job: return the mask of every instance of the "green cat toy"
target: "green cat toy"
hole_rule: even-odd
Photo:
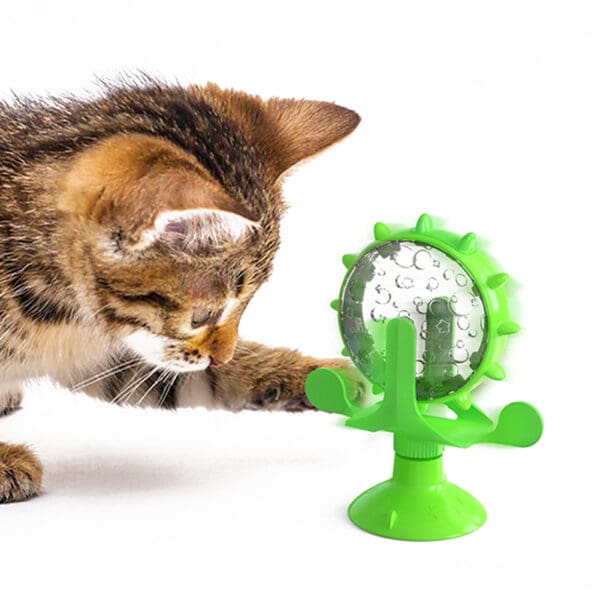
[[[509,275],[497,271],[492,260],[478,248],[474,233],[461,236],[434,227],[431,216],[423,214],[413,229],[378,223],[374,227],[375,241],[357,255],[344,255],[343,262],[348,271],[332,307],[338,312],[340,330],[344,343],[343,354],[350,357],[363,376],[372,383],[375,395],[383,393],[384,398],[366,407],[350,398],[350,384],[340,370],[318,369],[307,378],[306,389],[309,399],[319,410],[346,415],[346,425],[363,430],[393,432],[395,459],[392,478],[365,491],[349,505],[349,518],[362,529],[386,537],[408,540],[441,540],[470,533],[485,523],[486,511],[472,495],[446,480],[441,459],[446,445],[466,448],[477,443],[492,443],[524,447],[537,443],[543,431],[542,419],[534,407],[521,401],[504,406],[496,424],[472,402],[471,392],[485,377],[501,381],[506,375],[499,362],[507,337],[519,331],[519,325],[511,320],[505,286]],[[454,419],[433,415],[436,404],[443,403],[456,415]]]

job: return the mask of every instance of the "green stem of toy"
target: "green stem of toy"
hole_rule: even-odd
[[[415,381],[416,375],[415,369],[416,359],[416,332],[413,324],[408,318],[392,319],[388,324],[386,331],[386,384],[384,405],[387,409],[386,417],[394,424],[400,422],[403,417],[407,416],[406,411],[410,414],[418,411],[417,405]]]
[[[448,298],[440,297],[430,301],[427,311],[426,322],[425,362],[422,383],[424,390],[430,393],[438,389],[448,376],[449,372],[453,365],[451,358],[451,352],[454,344],[455,318],[450,308]]]
[[[397,482],[411,487],[416,486],[431,486],[442,483],[446,479],[443,466],[443,456],[434,457],[428,460],[417,460],[396,455],[394,465],[392,479]]]
[[[397,436],[395,443],[397,447],[402,443],[403,434],[407,432],[410,439],[432,443],[445,441],[434,434],[425,423],[418,407],[416,395],[416,330],[412,321],[406,317],[389,320],[386,331],[386,385],[385,394],[382,406],[382,419],[386,421],[386,430],[395,432]]]
[[[442,456],[444,449],[444,445],[432,441],[420,440],[416,440],[396,432],[394,435],[394,449],[397,457],[420,460],[427,460]]]

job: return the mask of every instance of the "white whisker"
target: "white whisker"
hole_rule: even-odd
[[[79,391],[84,388],[110,376],[118,373],[132,367],[137,363],[141,363],[144,361],[140,358],[135,358],[115,365],[97,373],[71,387],[71,390],[75,392]]]
[[[133,374],[131,379],[124,387],[110,402],[114,404],[118,403],[132,388],[137,386],[138,383],[144,379],[145,373],[142,375],[141,380],[137,378],[138,375],[143,369],[146,365],[142,364],[136,370]]]
[[[143,401],[150,393],[155,386],[165,377],[166,373],[162,372],[154,383],[152,383],[148,389],[141,397],[136,404],[136,406],[139,406]]]
[[[163,403],[171,389],[175,383],[177,379],[180,374],[176,372],[173,373],[169,382],[167,385],[165,385],[162,391],[157,404],[158,407],[162,407]]]
[[[127,403],[133,395],[140,387],[145,382],[155,373],[160,369],[160,366],[156,366],[145,375],[144,375],[138,380],[136,384],[133,388],[129,387],[130,391],[127,393],[126,397],[122,397],[123,402]]]

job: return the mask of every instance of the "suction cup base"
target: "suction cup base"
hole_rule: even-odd
[[[359,527],[373,534],[395,539],[421,541],[443,540],[465,535],[478,529],[486,521],[486,511],[477,499],[464,490],[446,480],[443,472],[442,457],[425,460],[412,459],[396,456],[393,477],[369,489],[357,497],[349,506],[348,515],[352,522]]]

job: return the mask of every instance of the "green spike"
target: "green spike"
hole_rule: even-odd
[[[458,244],[458,250],[465,254],[471,254],[475,252],[476,248],[476,235],[471,232],[462,237]]]
[[[339,310],[340,306],[340,302],[339,298],[333,299],[330,303],[331,308],[337,311]]]
[[[375,384],[373,384],[372,387],[372,392],[374,395],[378,395],[383,393],[385,391],[381,387]]]
[[[515,334],[520,330],[520,326],[518,323],[511,321],[505,321],[498,326],[497,333],[502,336]]]
[[[487,278],[487,284],[491,289],[496,289],[504,285],[509,278],[509,275],[506,273],[498,273]]]
[[[351,355],[345,346],[341,351],[342,356],[348,357]]]
[[[391,230],[389,226],[381,222],[377,222],[374,227],[374,236],[377,241],[384,241],[388,240],[391,235]]]
[[[393,529],[394,526],[397,520],[398,516],[397,512],[393,509],[390,513],[388,526],[390,530]]]
[[[344,265],[347,269],[349,269],[353,267],[357,260],[357,255],[353,254],[346,254],[342,256],[342,261]]]
[[[497,381],[503,380],[506,376],[506,371],[498,364],[494,364],[486,371],[486,375],[490,378],[494,380],[499,380]]]
[[[467,394],[462,394],[458,396],[457,396],[455,400],[460,409],[464,410],[468,410],[471,406],[472,402],[472,399],[470,394],[466,393]]]
[[[425,213],[423,213],[419,218],[416,225],[416,232],[421,234],[426,233],[432,229],[433,225],[431,216]]]

